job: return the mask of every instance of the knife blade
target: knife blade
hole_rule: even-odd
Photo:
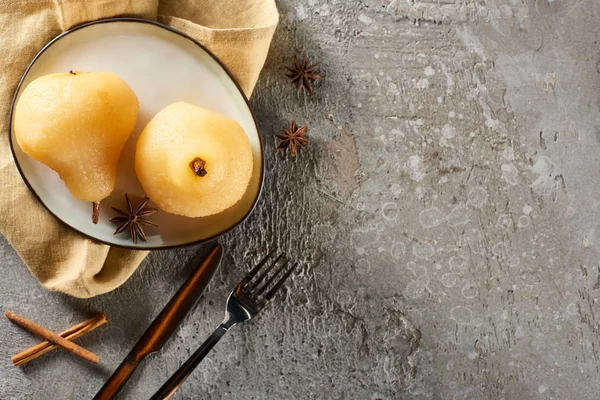
[[[138,365],[150,354],[160,350],[171,336],[200,297],[210,281],[216,270],[222,257],[222,246],[217,244],[197,269],[182,286],[151,324],[121,364],[96,395],[94,400],[104,400],[113,399],[122,388]]]

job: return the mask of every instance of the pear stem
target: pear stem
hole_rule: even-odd
[[[204,177],[207,173],[206,168],[205,170],[206,162],[202,159],[198,157],[197,157],[189,163],[190,167],[193,171],[195,175],[202,177]]]
[[[99,220],[100,208],[100,202],[93,202],[92,221],[95,224],[97,224]]]

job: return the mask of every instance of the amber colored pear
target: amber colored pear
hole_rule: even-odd
[[[146,193],[155,204],[166,212],[189,217],[201,217],[216,214],[232,206],[243,197],[252,175],[253,164],[252,151],[248,138],[242,127],[235,121],[225,116],[187,103],[179,102],[170,105],[156,114],[143,130],[137,142],[135,162],[136,174]]]
[[[118,161],[122,150],[136,123],[139,105],[136,95],[126,82],[113,72],[70,72],[43,76],[32,81],[21,94],[15,109],[14,125],[16,140],[24,152],[57,172],[75,198],[96,203],[109,196],[114,187]]]

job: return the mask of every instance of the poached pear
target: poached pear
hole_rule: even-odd
[[[139,106],[138,100],[134,92],[125,81],[113,72],[72,72],[46,75],[33,80],[21,94],[15,109],[14,126],[17,143],[25,153],[56,171],[75,198],[94,203],[92,220],[97,224],[100,201],[110,195],[114,188],[118,162],[122,150],[136,124]]]
[[[219,213],[232,206],[243,197],[252,175],[253,163],[252,152],[249,140],[243,128],[235,121],[223,115],[183,102],[178,102],[168,106],[155,115],[142,132],[136,145],[135,166],[137,176],[147,195],[158,207],[167,212],[188,217],[202,217]]]

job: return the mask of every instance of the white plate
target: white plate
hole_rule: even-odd
[[[130,18],[117,18],[92,22],[75,28],[62,34],[49,43],[34,59],[24,75],[13,100],[9,133],[12,150],[22,177],[39,200],[52,214],[77,231],[99,241],[112,245],[145,249],[173,247],[211,240],[233,228],[245,219],[253,209],[262,189],[263,167],[262,146],[256,122],[246,98],[226,69],[202,46],[181,32],[155,22]],[[108,220],[115,214],[110,207],[124,208],[124,193],[128,192],[134,205],[145,195],[134,172],[134,150],[140,132],[150,119],[164,107],[176,101],[185,101],[223,114],[237,121],[244,129],[251,143],[254,161],[253,175],[244,197],[232,207],[217,215],[201,218],[185,218],[160,211],[149,218],[160,227],[145,229],[149,241],[133,244],[126,232],[113,237],[116,226]],[[22,152],[15,139],[12,127],[12,111],[20,93],[32,80],[43,75],[71,70],[88,71],[114,71],[133,88],[140,102],[138,123],[123,151],[119,164],[116,186],[111,196],[101,202],[100,222],[95,226],[91,221],[91,203],[75,199],[55,172]]]

